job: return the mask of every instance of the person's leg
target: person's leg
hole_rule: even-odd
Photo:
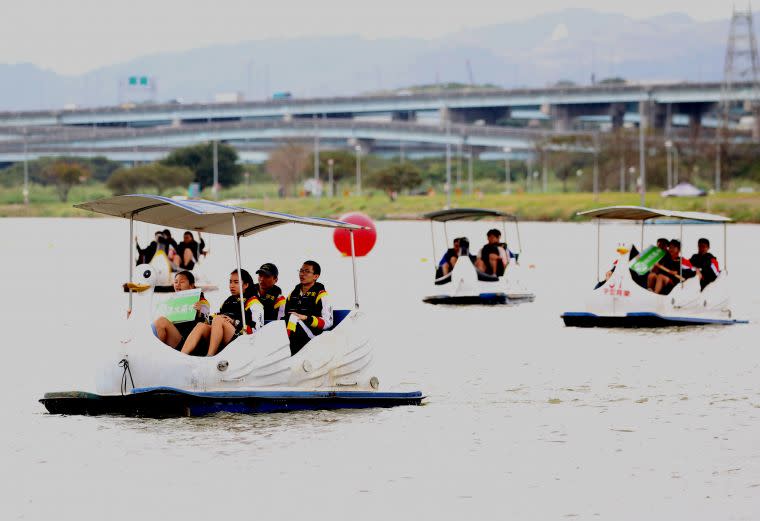
[[[209,338],[212,327],[204,323],[198,323],[188,336],[184,344],[181,352],[187,354],[192,353],[198,345],[200,341]]]
[[[671,283],[670,279],[667,275],[661,274],[657,276],[655,287],[655,293],[662,294],[664,289],[667,285]]]
[[[454,256],[452,256],[450,260],[451,266],[452,271],[453,269],[456,264],[458,260],[458,257]]]
[[[165,317],[159,317],[155,323],[158,338],[164,343],[174,348],[177,347],[182,339],[182,336],[174,324]]]
[[[445,263],[441,265],[441,268],[442,276],[446,276],[451,270],[451,268],[449,264],[447,263]]]
[[[193,256],[192,252],[190,248],[185,248],[184,252],[183,253],[183,264],[185,265],[189,265],[193,260]]]
[[[490,253],[488,259],[488,263],[490,271],[487,273],[495,275],[498,274],[498,269],[500,260],[498,254],[494,253]]]
[[[652,272],[650,272],[647,277],[647,288],[650,290],[654,290],[656,284],[657,278],[657,274]]]
[[[234,336],[235,332],[235,327],[228,321],[220,316],[216,316],[212,322],[209,340],[209,346],[207,356],[214,356],[222,345],[226,346]]]
[[[481,258],[478,257],[475,262],[475,266],[478,271],[485,272],[486,268],[484,263]]]

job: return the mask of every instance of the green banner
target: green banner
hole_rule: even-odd
[[[192,306],[200,300],[201,288],[187,290],[176,292],[173,296],[157,305],[157,315],[165,316],[169,320],[174,323],[187,322],[195,319],[196,311]]]
[[[643,275],[649,272],[654,266],[658,262],[665,256],[666,252],[655,245],[650,246],[642,253],[635,258],[630,265],[630,269],[640,275]]]

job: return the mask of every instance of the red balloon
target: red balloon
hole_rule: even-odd
[[[360,212],[350,212],[340,217],[339,220],[350,223],[362,226],[369,229],[356,230],[353,232],[355,255],[358,257],[365,256],[371,251],[375,244],[377,236],[374,223],[367,215]],[[351,242],[349,230],[336,228],[333,234],[333,240],[336,247],[344,256],[351,256]]]

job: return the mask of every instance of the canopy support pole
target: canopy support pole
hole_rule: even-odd
[[[645,222],[643,219],[641,222],[641,234],[640,232],[641,238],[640,243],[641,247],[640,252],[643,253],[644,251],[644,228]]]
[[[596,277],[595,282],[599,282],[600,278],[599,272],[600,268],[600,219],[596,218],[597,228],[597,241],[596,250],[597,254],[596,271]]]
[[[515,223],[516,233],[518,245],[518,254],[522,255],[521,236],[520,238],[519,225],[519,221],[515,218]]]
[[[445,246],[448,247],[449,242],[448,238],[447,227],[447,222],[445,221],[443,222],[445,241]]]
[[[233,229],[236,263],[239,285],[239,299],[241,311],[242,329],[242,334],[246,334],[245,305],[245,298],[243,286],[243,282],[241,272],[241,262],[240,251],[239,236],[237,232],[236,218],[234,212],[232,215],[232,225]]]
[[[435,260],[437,256],[436,252],[435,237],[434,226],[434,222],[432,219],[430,222],[431,228],[432,250],[432,255],[431,259],[435,269],[437,270],[437,265],[435,261]]]
[[[681,245],[679,256],[679,275],[681,278],[681,284],[683,285],[684,281],[682,276],[683,272],[682,266],[683,267],[682,261],[683,257],[683,222],[682,218],[679,222],[679,241]]]
[[[349,228],[350,235],[351,253],[352,263],[353,283],[354,291],[355,309],[359,309],[358,294],[357,274],[356,267],[355,244],[354,241],[354,230]]]
[[[723,222],[723,230],[724,262],[724,269],[727,273],[727,261],[728,257],[727,250],[727,223]]]
[[[129,248],[129,277],[128,282],[133,283],[134,265],[134,250],[135,246],[133,246],[134,228],[134,211],[130,215],[129,238],[128,242]],[[129,291],[129,300],[128,304],[127,317],[129,317],[132,311],[133,307],[133,293],[131,289]]]

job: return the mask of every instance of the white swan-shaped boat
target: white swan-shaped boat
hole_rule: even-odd
[[[716,279],[701,290],[699,278],[694,277],[677,284],[669,294],[657,294],[637,284],[632,278],[629,267],[629,248],[618,248],[619,255],[613,274],[605,283],[590,291],[585,300],[585,310],[564,312],[561,317],[566,326],[587,327],[650,327],[704,325],[708,324],[727,325],[747,322],[733,318],[728,287],[728,273],[725,260],[723,270]],[[644,222],[657,219],[665,219],[681,224],[681,235],[683,222],[724,224],[724,246],[725,244],[725,225],[732,220],[722,216],[698,212],[682,212],[634,206],[614,206],[578,213],[597,219],[597,236],[601,219],[641,221],[641,251],[644,251]],[[597,243],[597,272],[599,263]]]
[[[142,264],[130,274],[130,313],[123,332],[106,342],[104,360],[96,380],[96,393],[74,392],[47,393],[41,401],[51,413],[78,414],[118,414],[152,416],[198,415],[222,411],[248,413],[312,409],[359,408],[419,404],[423,397],[421,391],[385,387],[374,369],[372,343],[367,331],[365,315],[356,304],[349,310],[334,310],[334,326],[314,338],[293,357],[290,353],[285,321],[272,321],[250,335],[240,335],[213,357],[188,356],[162,343],[151,330],[157,275],[152,265]],[[81,204],[80,208],[130,219],[130,236],[133,220],[236,237],[236,258],[239,267],[239,238],[279,225],[289,223],[356,230],[359,226],[329,219],[309,218],[229,206],[203,200],[179,201],[152,195],[127,195]]]
[[[502,221],[503,231],[506,238],[506,220],[512,220],[515,224],[518,252],[515,258],[508,265],[503,276],[497,276],[479,272],[469,257],[465,255],[458,258],[457,263],[449,274],[435,278],[433,286],[422,300],[427,303],[459,305],[468,304],[509,304],[532,301],[535,297],[534,293],[526,288],[521,279],[521,268],[518,262],[521,248],[518,221],[516,216],[493,210],[470,208],[460,208],[432,212],[424,215],[431,223],[431,231],[433,246],[433,263],[438,257],[433,226],[435,222],[443,223],[446,245],[449,245],[447,223],[456,220],[476,220],[486,218],[495,218]]]

